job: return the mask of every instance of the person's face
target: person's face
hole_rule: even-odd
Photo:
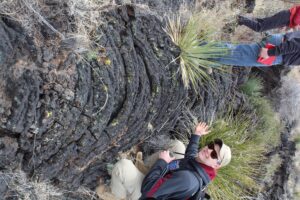
[[[220,166],[220,145],[213,142],[210,143],[204,147],[199,151],[197,156],[199,161],[204,164],[213,168],[218,169]]]

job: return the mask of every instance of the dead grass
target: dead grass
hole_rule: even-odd
[[[294,112],[300,110],[300,67],[294,67],[288,74],[282,77],[282,85],[279,91],[281,96],[280,103],[280,107],[279,112],[282,118],[286,120],[288,123],[292,124],[299,123],[300,116],[300,112]]]
[[[0,14],[1,14],[16,21],[20,22],[25,30],[29,31],[30,30],[34,30],[35,28],[35,24],[38,23],[42,23],[52,30],[54,32],[59,36],[64,39],[65,37],[63,34],[56,29],[47,21],[45,16],[42,16],[41,11],[43,4],[43,2],[38,0],[7,0],[9,1],[5,1],[0,4]]]
[[[4,197],[4,199],[9,199],[32,200],[57,200],[66,199],[66,196],[70,195],[78,197],[80,199],[98,199],[97,193],[85,187],[80,187],[75,191],[62,190],[54,186],[48,181],[39,181],[28,178],[26,174],[20,170],[15,171],[7,172],[0,172],[0,182],[5,184],[8,190],[8,191]]]
[[[68,44],[71,48],[77,52],[83,52],[88,50],[95,41],[95,30],[102,22],[100,16],[102,8],[114,1],[108,0],[65,0],[54,2],[52,3],[57,4],[55,12],[51,12],[52,7],[43,0],[7,0],[0,3],[0,14],[10,19],[19,23],[29,35],[33,36],[38,43],[39,28],[39,24],[44,26],[52,31],[62,40],[63,40],[65,45]],[[76,27],[66,31],[57,29],[50,23],[48,19],[63,20],[70,21],[70,25]]]
[[[256,17],[264,17],[269,16],[275,14],[275,13],[285,9],[289,9],[293,4],[290,2],[285,1],[281,0],[256,0],[256,4],[253,14]]]
[[[282,85],[279,91],[281,96],[280,103],[280,107],[279,111],[282,118],[288,123],[293,125],[293,129],[291,131],[291,138],[296,144],[296,150],[295,155],[293,161],[293,167],[291,171],[291,175],[288,182],[288,187],[290,192],[295,195],[294,196],[296,200],[300,193],[300,178],[299,174],[300,170],[300,161],[299,157],[300,153],[300,115],[299,111],[300,107],[300,66],[292,68],[288,74],[282,77]]]
[[[0,176],[1,182],[4,182],[11,192],[4,198],[11,198],[15,197],[18,199],[27,200],[31,200],[35,199],[40,200],[57,200],[62,199],[63,195],[63,192],[57,188],[46,182],[42,182],[32,181],[27,178],[26,174],[22,171],[17,171],[19,172],[12,172],[8,173],[0,172]]]
[[[255,3],[255,7],[253,11],[254,12],[250,14],[241,12],[240,14],[251,18],[261,18],[273,15],[275,13],[285,9],[289,9],[293,4],[282,0],[256,0]],[[244,26],[237,26],[234,33],[229,37],[231,38],[231,42],[238,43],[242,43],[257,42],[261,40],[264,36],[263,34],[255,32],[248,28]],[[274,30],[270,30],[267,32],[274,33],[281,33],[284,31],[281,29],[272,29]]]
[[[265,167],[265,171],[264,176],[262,181],[266,184],[270,183],[269,184],[273,182],[273,178],[275,173],[278,169],[282,163],[283,161],[279,154],[276,154],[272,156],[269,161],[264,167]],[[262,192],[263,192],[263,190],[259,191]],[[263,189],[262,187],[261,189]]]
[[[182,18],[189,19],[193,15],[197,20],[199,27],[198,34],[202,31],[210,33],[208,40],[223,40],[224,38],[223,28],[226,24],[231,23],[235,23],[235,16],[240,12],[241,8],[232,8],[232,3],[236,1],[230,0],[217,2],[213,8],[209,7],[204,7],[204,1],[198,0],[195,7],[192,11],[185,6],[182,6],[178,14]]]

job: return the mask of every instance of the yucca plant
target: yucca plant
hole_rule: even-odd
[[[209,39],[209,37],[212,32],[211,30],[205,30],[205,27],[201,28],[201,21],[198,21],[199,17],[195,16],[190,17],[186,23],[180,16],[172,18],[168,18],[167,23],[166,31],[170,36],[173,42],[181,48],[181,52],[178,58],[177,58],[180,62],[180,70],[183,83],[186,89],[192,87],[197,92],[202,82],[210,80],[210,77],[207,71],[212,67],[216,67],[221,65],[216,62],[212,59],[221,56],[227,53],[227,49],[224,47]]]

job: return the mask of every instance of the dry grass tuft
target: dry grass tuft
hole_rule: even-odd
[[[288,74],[282,77],[282,83],[281,87],[279,91],[281,96],[280,103],[280,107],[279,112],[282,118],[286,120],[288,123],[292,124],[299,123],[300,116],[300,112],[294,112],[300,110],[300,67],[294,67]]]
[[[44,6],[44,2],[37,0],[7,0],[9,1],[5,1],[0,4],[0,14],[11,19],[20,23],[25,30],[31,33],[33,33],[30,31],[35,30],[35,28],[36,24],[41,23],[45,25],[49,28],[59,36],[64,39],[65,37],[63,34],[56,29],[48,22],[47,17],[42,15],[42,6]]]
[[[34,199],[43,200],[57,200],[62,199],[63,195],[63,192],[62,192],[57,188],[46,182],[42,182],[32,181],[29,180],[24,172],[20,171],[18,172],[12,172],[8,173],[0,172],[0,176],[1,182],[4,182],[11,192],[4,198],[11,198],[16,197],[17,199],[30,200]]]
[[[20,171],[8,172],[0,172],[0,183],[2,184],[4,183],[8,191],[3,199],[11,199],[34,200],[58,200],[65,199],[69,195],[78,197],[78,199],[98,199],[98,195],[93,191],[87,188],[83,187],[78,188],[76,191],[69,191],[60,189],[54,186],[49,182],[46,181],[40,182],[36,180],[32,180],[28,178],[24,171]]]
[[[292,2],[290,2],[282,0],[256,0],[256,4],[253,13],[255,17],[263,17],[270,16],[282,10],[287,9],[288,9],[293,5]]]
[[[208,33],[208,40],[224,40],[224,31],[223,29],[226,24],[232,24],[236,23],[236,17],[242,8],[237,7],[233,8],[232,6],[233,0],[228,0],[226,1],[222,1],[215,4],[212,8],[202,6],[203,2],[199,1],[198,2],[194,11],[192,11],[186,7],[181,7],[179,14],[182,18],[187,19],[193,16],[196,20],[198,25],[198,33],[203,32]]]
[[[41,0],[7,0],[0,3],[0,15],[10,19],[19,23],[30,36],[37,37],[40,31],[38,24],[43,25],[52,31],[66,44],[77,52],[88,51],[94,43],[96,35],[95,32],[96,28],[102,23],[100,15],[103,8],[113,1],[107,0],[70,0],[54,1],[51,3]],[[66,30],[59,30],[62,29],[66,29],[66,27],[56,28],[48,19],[60,21],[64,20],[69,22],[68,26],[74,26]],[[51,10],[55,8],[55,12]]]

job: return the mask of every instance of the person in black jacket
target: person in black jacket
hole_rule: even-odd
[[[236,66],[255,67],[265,67],[269,66],[278,65],[291,66],[300,65],[300,34],[299,30],[294,32],[290,32],[284,35],[278,34],[271,35],[266,38],[259,43],[245,44],[239,44],[221,43],[218,45],[229,49],[229,53],[212,59],[210,59],[221,64],[228,65]]]
[[[152,199],[166,200],[168,199],[177,200],[188,199],[199,199],[202,194],[203,189],[209,184],[209,182],[215,178],[217,170],[221,167],[226,166],[231,161],[231,151],[229,147],[223,143],[221,139],[216,139],[198,151],[200,137],[209,133],[208,127],[205,123],[201,122],[196,127],[195,132],[192,136],[186,150],[184,158],[176,160],[170,156],[169,151],[163,151],[159,154],[159,158],[157,161],[144,178],[141,189],[142,195],[139,200]]]
[[[238,16],[238,24],[240,25],[244,25],[257,32],[261,32],[276,28],[280,28],[287,27],[292,28],[298,30],[300,27],[300,6],[295,6],[287,10],[283,10],[269,17],[252,19],[242,16]]]

